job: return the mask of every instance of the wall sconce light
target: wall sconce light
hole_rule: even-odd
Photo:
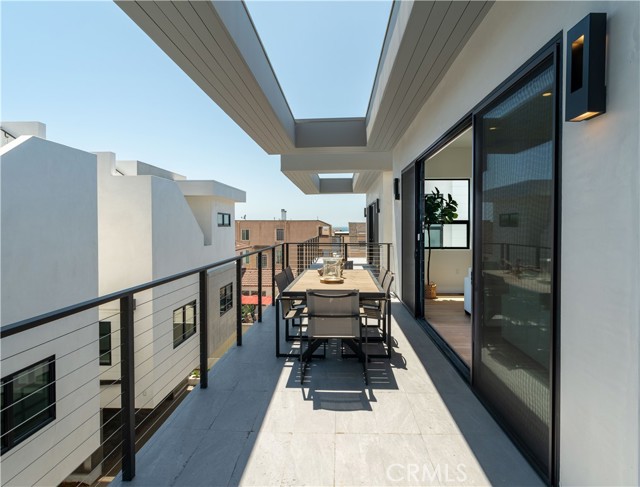
[[[377,213],[380,213],[380,206],[379,199],[376,199],[376,209]]]
[[[399,178],[394,178],[394,196],[395,200],[400,200],[400,195]]]
[[[565,121],[576,122],[587,120],[606,112],[605,62],[606,54],[606,13],[590,13],[567,32],[567,64],[565,110]]]
[[[364,211],[364,218],[367,218],[367,209],[365,206]]]

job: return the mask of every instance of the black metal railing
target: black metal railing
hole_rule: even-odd
[[[338,253],[377,273],[382,265],[392,270],[390,245],[325,241],[316,237],[303,242],[273,245],[149,282],[4,326],[0,330],[3,370],[15,368],[15,364],[28,362],[30,357],[44,355],[55,366],[46,383],[34,386],[22,397],[14,401],[5,400],[7,391],[33,371],[19,371],[3,380],[2,437],[3,484],[30,485],[61,482],[53,476],[84,452],[93,452],[90,466],[82,473],[75,472],[73,479],[79,484],[97,484],[100,478],[122,470],[122,480],[133,480],[136,470],[135,453],[186,395],[188,383],[199,369],[199,388],[207,388],[212,346],[220,356],[230,345],[242,346],[243,322],[242,312],[243,261],[256,254],[258,273],[258,323],[263,320],[262,289],[271,286],[271,304],[275,305],[275,275],[289,265],[298,273],[321,262],[321,258]],[[270,282],[262,282],[262,256],[271,253]],[[43,441],[49,430],[46,425],[54,421],[60,424],[56,441]],[[228,295],[222,292],[224,287],[235,299],[236,316],[229,314]],[[45,471],[32,467],[42,457],[48,461]],[[218,295],[211,282],[220,284],[220,307],[216,306]],[[54,414],[35,426],[33,421],[42,419],[49,410]],[[54,322],[60,322],[62,332],[54,334]],[[37,458],[25,458],[25,453],[39,451]],[[32,413],[26,417],[15,412],[26,409]],[[20,422],[6,422],[6,418],[19,418]],[[199,331],[199,339],[188,340]]]

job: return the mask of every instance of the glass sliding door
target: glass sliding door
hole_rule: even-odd
[[[473,385],[543,472],[552,477],[554,345],[555,308],[554,285],[556,263],[554,258],[557,235],[556,200],[557,147],[556,126],[558,119],[557,98],[557,62],[554,49],[550,49],[539,60],[476,113],[474,123],[476,142],[475,193],[476,236],[475,279]]]

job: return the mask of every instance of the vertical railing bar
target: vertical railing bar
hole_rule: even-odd
[[[242,299],[242,259],[238,259],[236,262],[236,280],[237,284],[236,299],[236,318],[237,322],[236,327],[236,331],[237,337],[236,336],[237,346],[242,346],[242,307],[241,303]]]
[[[135,368],[134,357],[134,332],[133,328],[134,318],[134,296],[130,294],[120,299],[120,335],[121,357],[121,404],[122,426],[122,477],[124,481],[131,481],[135,476],[135,379],[134,372]]]
[[[283,266],[282,270],[290,265],[289,260],[289,243],[287,242],[284,246],[283,252],[284,250]]]
[[[390,259],[390,244],[388,243],[386,244],[387,250],[387,257],[386,268],[393,272],[392,268],[391,270]]]
[[[258,322],[262,322],[262,257],[263,253],[259,251],[258,256],[258,297],[257,301],[258,311]]]
[[[276,256],[276,252],[275,245],[272,249],[272,255],[271,280],[272,294],[271,292],[272,301],[271,306],[275,306],[275,278]],[[283,250],[281,247],[281,255],[283,254],[282,250]]]
[[[208,272],[205,270],[199,273],[199,286],[200,304],[199,308],[200,320],[200,388],[205,390],[208,386]]]

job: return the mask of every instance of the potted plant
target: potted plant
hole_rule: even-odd
[[[436,188],[432,193],[425,196],[425,212],[424,223],[427,233],[428,254],[427,261],[427,283],[425,293],[427,299],[435,299],[437,296],[437,286],[430,278],[431,240],[431,225],[440,225],[452,223],[458,216],[457,211],[458,204],[449,193],[446,197]]]
[[[189,376],[187,380],[187,386],[196,386],[200,379],[200,369],[194,369]]]

